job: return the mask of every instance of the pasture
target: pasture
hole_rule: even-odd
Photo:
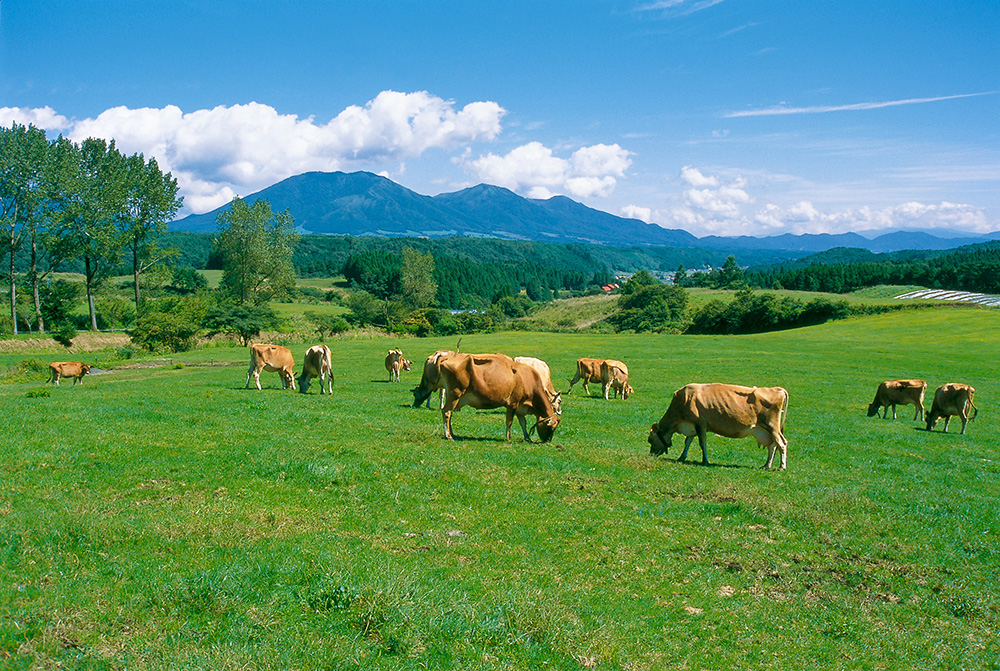
[[[4,668],[159,669],[454,669],[997,668],[1000,663],[1000,455],[996,406],[1000,373],[1000,312],[952,308],[897,313],[769,334],[738,337],[508,333],[464,336],[461,350],[537,356],[549,362],[557,389],[566,389],[578,356],[617,357],[630,365],[635,394],[625,402],[585,396],[580,384],[563,400],[563,422],[549,444],[503,441],[503,411],[460,410],[452,419],[458,441],[444,441],[440,411],[410,407],[424,357],[456,339],[333,340],[334,395],[282,391],[276,373],[262,374],[263,391],[245,390],[247,350],[217,348],[176,355],[168,366],[117,369],[52,389],[40,379],[0,384],[8,427],[0,436],[0,662]],[[646,435],[680,385],[709,381],[784,386],[790,392],[788,472],[760,470],[767,452],[752,441],[709,436],[710,467],[701,467],[696,443],[689,463],[677,463],[679,436],[667,458],[650,458]],[[965,434],[923,431],[906,408],[895,421],[864,416],[879,381],[899,377],[923,377],[930,388],[955,380],[976,386],[979,415]],[[382,358],[394,346],[418,364],[390,385]],[[65,360],[55,350],[31,356]],[[27,355],[2,354],[5,365]],[[291,347],[299,360],[309,343]]]

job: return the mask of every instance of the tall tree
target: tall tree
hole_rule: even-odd
[[[220,288],[240,305],[249,303],[258,304],[288,295],[294,287],[293,249],[300,237],[294,230],[294,220],[288,212],[274,214],[267,200],[259,200],[250,205],[237,196],[232,202],[229,209],[220,213],[216,219],[220,232],[214,243],[217,251],[222,260],[223,272]]]
[[[64,166],[64,204],[54,240],[54,247],[57,257],[62,260],[82,258],[84,262],[86,291],[91,331],[98,329],[94,296],[96,289],[119,261],[124,247],[124,241],[119,228],[119,222],[125,209],[124,158],[115,147],[114,140],[109,144],[102,139],[88,138],[82,142],[74,156],[64,158],[76,164]]]
[[[36,220],[41,202],[41,182],[49,145],[43,131],[31,125],[25,126],[14,123],[10,128],[0,128],[0,219],[4,229],[3,246],[9,254],[9,285],[10,311],[13,333],[17,334],[17,307],[15,256],[23,244],[26,235]]]
[[[132,257],[134,298],[137,313],[141,313],[140,276],[155,264],[175,254],[176,250],[163,250],[157,244],[157,240],[166,230],[168,221],[178,211],[184,199],[178,196],[178,181],[169,173],[162,173],[154,157],[147,162],[140,152],[126,158],[124,164],[124,211],[121,221],[123,235]]]
[[[432,305],[437,292],[437,284],[434,278],[435,263],[433,255],[429,252],[421,253],[407,246],[403,251],[403,262],[401,274],[402,298],[412,308],[428,307]]]

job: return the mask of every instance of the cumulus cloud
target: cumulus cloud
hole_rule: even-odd
[[[488,154],[475,159],[464,157],[460,162],[466,169],[482,181],[505,187],[533,198],[547,198],[560,193],[567,193],[577,198],[606,197],[612,193],[617,183],[617,178],[623,177],[631,162],[632,153],[616,144],[610,145],[600,144],[579,148],[568,158],[557,157],[553,150],[538,142],[531,142],[514,149],[504,155]]]
[[[622,210],[622,214],[669,227],[680,227],[696,235],[748,235],[761,237],[789,233],[840,233],[873,230],[947,228],[972,232],[986,233],[992,230],[985,211],[972,205],[943,202],[937,205],[911,202],[880,208],[864,206],[825,211],[806,199],[784,206],[768,202],[759,204],[745,178],[738,176],[726,179],[713,175],[707,175],[697,168],[686,166],[681,171],[681,181],[688,187],[679,194],[676,205],[662,209],[653,209],[630,205]]]
[[[653,212],[651,208],[638,206],[630,204],[620,209],[620,214],[622,217],[640,220],[646,223],[653,223]]]
[[[253,103],[185,112],[175,106],[134,109],[119,107],[109,109],[92,119],[69,120],[49,108],[33,109],[0,108],[0,124],[8,118],[64,134],[77,141],[90,137],[112,138],[124,153],[140,152],[156,158],[161,167],[176,176],[188,211],[202,212],[228,202],[236,193],[249,194],[287,177],[307,171],[371,168],[384,169],[384,163],[418,156],[431,149],[449,150],[478,141],[491,141],[499,135],[505,110],[495,102],[472,102],[459,109],[454,102],[424,92],[384,91],[363,106],[350,105],[326,124],[292,114],[282,114],[268,105]]]

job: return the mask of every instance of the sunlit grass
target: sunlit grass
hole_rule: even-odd
[[[1000,343],[996,311],[945,309],[910,311],[770,334],[742,337],[511,333],[464,336],[461,350],[533,355],[549,361],[556,387],[564,390],[579,356],[615,357],[629,363],[635,394],[627,401],[606,402],[577,388],[564,399],[563,422],[550,444],[503,441],[503,413],[463,409],[453,417],[458,442],[444,441],[440,412],[410,406],[419,366],[391,385],[382,366],[386,348],[399,347],[416,362],[456,338],[334,341],[334,396],[285,392],[272,372],[262,375],[263,391],[245,390],[247,354],[241,347],[183,353],[159,368],[122,368],[30,398],[43,381],[0,384],[8,425],[0,440],[0,666],[7,668],[582,668],[991,668],[1000,656],[996,637],[1000,616],[995,577],[1000,569],[1000,461],[995,388],[1000,366],[991,355]],[[751,440],[709,439],[710,468],[649,456],[646,435],[677,387],[696,380],[784,386],[790,391],[788,472],[761,471],[765,455]],[[864,417],[877,383],[891,377],[923,377],[932,386],[958,380],[976,386],[980,412],[965,434],[919,431],[919,422]]]

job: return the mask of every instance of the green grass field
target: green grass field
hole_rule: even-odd
[[[47,387],[42,378],[0,382],[0,397],[9,422],[0,444],[0,667],[96,669],[827,669],[1000,669],[1000,456],[996,407],[1000,313],[978,309],[937,309],[898,313],[770,334],[738,337],[507,333],[463,337],[462,350],[539,356],[549,362],[557,388],[565,388],[578,356],[615,357],[630,364],[635,396],[609,403],[576,387],[564,401],[563,422],[550,444],[503,441],[503,412],[462,409],[452,421],[460,441],[444,441],[440,411],[410,407],[419,367],[391,385],[382,363],[386,349],[397,346],[418,363],[437,348],[454,348],[455,339],[385,339],[332,341],[336,382],[332,397],[283,391],[275,374],[262,374],[263,391],[245,390],[246,350],[221,348],[176,355],[168,366],[115,369],[74,386]],[[785,386],[790,391],[788,472],[760,470],[767,454],[750,440],[709,439],[710,468],[674,459],[649,457],[646,436],[678,386],[696,381]],[[979,415],[965,434],[922,431],[906,406],[895,421],[864,416],[878,382],[894,377],[923,377],[931,388],[955,380],[976,386]],[[13,365],[21,352],[0,355],[0,364]],[[30,354],[46,360],[66,358],[54,351]]]

